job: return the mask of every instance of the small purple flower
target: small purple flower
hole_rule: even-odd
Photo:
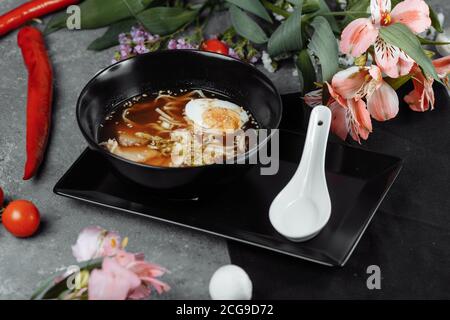
[[[140,27],[136,27],[134,25],[131,29],[130,34],[133,39],[136,35],[141,29]]]
[[[239,59],[240,61],[240,57],[233,48],[230,47],[228,51],[228,56],[229,56],[233,58]]]
[[[126,44],[121,44],[119,48],[120,55],[122,59],[127,58],[132,51],[132,49],[130,45]]]
[[[141,54],[148,53],[149,51],[149,49],[143,44],[138,44],[134,49],[137,54]]]
[[[130,39],[127,35],[126,33],[120,33],[118,37],[120,45],[121,44],[131,44],[131,40]]]
[[[260,57],[259,55],[254,55],[256,56],[251,57],[249,62],[253,64],[255,64],[259,61]]]
[[[177,49],[177,41],[173,39],[171,39],[168,43],[167,49],[168,48],[170,50]]]
[[[141,26],[133,26],[129,33],[123,33],[119,34],[118,38],[120,46],[118,52],[116,52],[114,57],[113,62],[116,62],[134,55],[142,54],[150,52],[150,46],[161,40],[159,35],[154,35],[148,32]]]
[[[135,43],[139,43],[148,41],[150,42],[154,42],[159,40],[159,35],[154,35],[146,31],[145,30],[144,28],[140,27],[132,27],[130,34],[133,42]]]
[[[172,39],[170,40],[167,46],[167,48],[171,50],[176,49],[197,49],[198,47],[198,45],[192,44],[189,42],[184,38],[183,38],[176,39],[178,40]]]

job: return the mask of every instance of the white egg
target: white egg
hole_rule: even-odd
[[[253,288],[252,283],[247,273],[241,268],[235,265],[227,265],[219,268],[213,275],[210,281],[209,288],[210,295],[213,300],[250,300],[252,297],[252,292]]]
[[[247,112],[241,107],[231,102],[218,99],[198,98],[200,99],[194,99],[188,102],[185,108],[186,117],[196,125],[206,129],[215,129],[223,131],[233,131],[241,128],[249,119]]]

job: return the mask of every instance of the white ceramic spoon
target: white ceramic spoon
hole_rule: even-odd
[[[272,203],[269,212],[269,217],[272,225],[282,235],[293,241],[306,241],[317,235],[327,223],[330,217],[331,211],[331,203],[328,191],[325,174],[325,156],[327,143],[331,120],[331,113],[330,109],[324,106],[317,106],[312,111],[309,122],[305,144],[301,161],[293,177],[283,190],[279,193]]]

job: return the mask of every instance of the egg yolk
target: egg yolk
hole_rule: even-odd
[[[204,112],[202,116],[205,125],[210,128],[219,129],[225,131],[232,130],[236,130],[241,127],[241,123],[239,114],[233,110],[229,109],[221,108],[210,108]]]

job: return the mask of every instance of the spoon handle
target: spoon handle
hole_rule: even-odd
[[[307,190],[312,191],[314,183],[322,183],[325,178],[325,174],[324,170],[326,149],[328,138],[331,121],[331,112],[329,108],[325,106],[317,106],[312,111],[310,116],[306,139],[303,151],[301,162],[295,174],[295,178],[299,178],[299,181],[303,181],[303,185],[301,187],[302,193]]]

